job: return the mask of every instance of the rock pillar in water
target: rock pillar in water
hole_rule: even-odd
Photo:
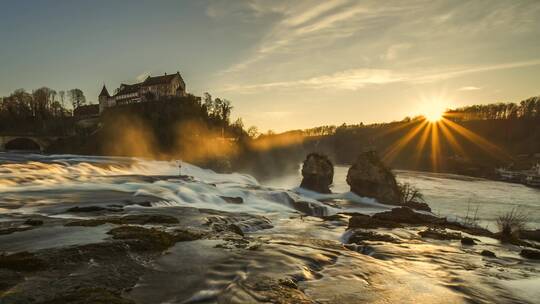
[[[349,169],[347,176],[347,182],[350,187],[351,191],[360,196],[375,198],[381,203],[388,204],[394,204],[398,205],[400,202],[400,191],[394,175],[383,163],[374,151],[368,151],[360,154],[355,162]]]
[[[302,170],[302,174],[303,178],[300,186],[303,188],[321,193],[331,193],[329,188],[333,181],[334,170],[332,162],[324,155],[316,153],[310,153],[307,157],[303,164]]]

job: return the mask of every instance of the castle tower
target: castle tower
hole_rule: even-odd
[[[105,86],[104,84],[101,92],[98,97],[99,103],[99,110],[100,114],[108,107],[112,106],[113,105],[112,102],[113,100]]]

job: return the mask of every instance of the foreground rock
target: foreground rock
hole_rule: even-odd
[[[418,233],[421,237],[426,238],[428,238],[440,240],[457,240],[462,238],[461,233],[449,232],[443,229],[429,228],[427,229]]]
[[[540,252],[539,250],[527,249],[523,249],[520,253],[520,255],[526,258],[540,260]]]
[[[361,153],[356,161],[350,168],[347,175],[347,182],[351,189],[351,191],[361,196],[376,198],[380,203],[389,204],[397,204],[400,200],[400,193],[398,185],[394,176],[390,169],[385,166],[374,151]]]
[[[303,164],[302,170],[302,174],[303,178],[300,187],[321,193],[331,193],[329,188],[333,181],[334,170],[332,162],[324,155],[316,153],[310,153],[307,157]]]
[[[411,209],[407,207],[401,207],[399,208],[395,208],[389,211],[384,212],[373,215],[373,218],[384,221],[419,225],[423,225],[437,223],[443,220],[434,216],[426,214],[416,212]]]
[[[348,229],[362,228],[363,229],[390,228],[400,228],[405,225],[416,226],[427,226],[432,228],[457,230],[471,234],[492,237],[496,237],[496,235],[485,228],[475,227],[471,227],[455,222],[448,221],[444,218],[441,218],[428,214],[417,212],[407,207],[398,207],[391,210],[375,214],[371,216],[360,214],[353,214],[349,220]],[[472,244],[469,240],[465,240],[465,244]]]

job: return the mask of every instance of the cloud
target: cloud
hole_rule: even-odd
[[[481,90],[481,88],[480,87],[472,86],[466,86],[459,88],[458,91],[472,91]]]
[[[392,45],[387,49],[386,53],[382,55],[382,58],[388,60],[395,60],[400,52],[411,48],[413,44],[407,43],[402,43],[400,44],[396,44]]]
[[[274,6],[265,6],[260,4],[260,2],[251,2],[251,6],[258,14],[277,13],[282,17],[270,29],[267,33],[254,48],[251,56],[240,62],[218,73],[222,75],[228,73],[240,71],[247,68],[251,65],[280,51],[285,51],[292,46],[300,45],[300,49],[304,49],[301,43],[303,41],[316,39],[323,40],[326,42],[349,35],[352,31],[345,24],[359,14],[367,12],[364,7],[348,0],[336,0],[323,2],[305,1],[299,1],[292,5],[278,6],[279,9]]]
[[[344,90],[354,90],[373,85],[381,85],[395,83],[408,83],[413,84],[437,82],[438,81],[457,77],[473,73],[533,66],[540,65],[540,60],[530,60],[532,61],[515,62],[482,66],[462,67],[457,67],[434,70],[430,70],[422,69],[405,72],[388,69],[351,69],[330,74],[292,81],[274,82],[245,85],[232,85],[225,88],[224,91],[252,92],[261,89],[294,88],[324,89],[328,88]],[[461,90],[475,90],[481,88],[471,87],[465,87]]]
[[[136,79],[139,83],[140,82],[144,81],[149,75],[150,77],[150,72],[144,72],[140,74],[136,77]]]

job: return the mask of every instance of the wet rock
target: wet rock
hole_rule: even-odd
[[[9,291],[0,295],[0,303],[112,303],[132,303],[127,300],[121,298],[122,292],[136,284],[143,272],[148,271],[148,267],[142,266],[145,260],[156,253],[145,251],[144,257],[131,250],[125,241],[115,241],[74,246],[39,250],[21,259],[21,253],[17,260],[24,260],[25,264],[38,258],[39,264],[47,267],[38,267],[39,272],[34,272],[26,266],[21,271],[25,278],[18,282],[13,281],[16,285],[10,287]],[[4,270],[0,268],[0,281],[5,281],[3,276]],[[10,265],[14,265],[11,260]]]
[[[367,229],[386,228],[399,228],[403,226],[396,222],[383,220],[366,215],[357,214],[352,216],[349,220],[348,229],[359,228]]]
[[[366,245],[360,245],[353,243],[351,244],[345,244],[344,247],[350,250],[366,255],[370,256],[374,255],[375,251],[375,250],[372,246]]]
[[[419,225],[424,225],[442,221],[440,219],[434,216],[426,214],[418,213],[407,207],[400,207],[398,208],[393,208],[392,210],[380,213],[374,214],[373,217],[375,219],[381,220],[389,222],[403,223]]]
[[[431,228],[427,229],[418,233],[421,237],[425,238],[429,238],[441,240],[453,240],[462,239],[461,233],[455,232],[449,232],[445,230],[441,229]]]
[[[9,269],[19,271],[35,271],[42,270],[47,268],[47,264],[41,259],[37,257],[32,253],[28,252],[20,252],[8,255],[0,254],[0,268]]]
[[[206,235],[204,232],[192,230],[184,229],[178,229],[174,231],[173,235],[176,242],[191,241],[197,240],[202,238]]]
[[[24,276],[19,273],[20,272],[0,268],[0,298],[2,294],[2,293],[7,290],[11,288],[20,282],[24,280]]]
[[[96,212],[107,210],[108,209],[103,207],[97,206],[85,206],[81,207],[77,206],[78,207],[72,207],[66,210],[66,212],[77,213]]]
[[[311,202],[303,201],[299,201],[291,200],[291,204],[294,209],[299,211],[306,215],[313,216],[321,217],[327,215],[328,213],[327,207],[323,205]]]
[[[84,288],[79,288],[66,293],[61,294],[48,301],[42,302],[40,303],[47,304],[55,304],[70,303],[75,304],[98,303],[123,304],[132,304],[136,303],[128,299],[122,298],[118,292],[116,293],[113,292],[104,288],[97,288],[88,287]]]
[[[34,219],[28,219],[22,224],[30,226],[39,226],[43,225],[44,222],[42,220]]]
[[[316,153],[310,153],[306,158],[303,164],[302,169],[302,174],[303,178],[300,187],[317,192],[322,193],[331,193],[329,188],[333,181],[334,170],[332,162],[324,155]]]
[[[240,204],[244,203],[243,198],[241,197],[230,197],[222,196],[220,197],[228,203],[235,204]]]
[[[482,250],[482,252],[480,253],[482,256],[495,258],[496,257],[495,253],[491,252],[493,251],[486,250]]]
[[[476,245],[476,243],[474,239],[468,237],[464,237],[461,239],[461,243],[464,245],[470,245],[468,246]]]
[[[520,238],[540,242],[540,229],[535,229],[537,230],[520,230],[519,234]]]
[[[295,289],[298,289],[298,285],[297,284],[293,279],[288,278],[286,279],[281,279],[279,280],[279,284],[280,284],[287,287]]]
[[[424,211],[431,212],[431,209],[427,203],[423,202],[410,201],[410,202],[401,203],[401,205],[411,208],[411,209],[420,210]]]
[[[340,221],[344,219],[344,217],[342,215],[338,214],[333,214],[335,215],[326,216],[322,216],[321,219],[325,221]]]
[[[5,235],[28,230],[32,229],[34,227],[7,227],[9,228],[4,228],[0,229],[0,235]]]
[[[534,259],[539,260],[540,258],[540,252],[539,250],[527,249],[522,249],[522,252],[521,250],[520,255],[526,258],[530,259]]]
[[[260,276],[258,277],[243,283],[246,288],[257,294],[256,298],[261,300],[263,302],[285,304],[314,304],[315,302],[310,299],[302,292],[298,289],[290,286],[284,285],[277,281],[265,276]]]
[[[400,241],[396,238],[393,237],[389,235],[376,233],[371,231],[359,230],[353,230],[347,241],[350,245],[350,243],[361,244],[365,241],[377,241],[395,243],[399,243]]]
[[[174,235],[152,228],[147,228],[136,226],[123,226],[114,228],[107,233],[112,235],[113,239],[122,240],[129,240],[128,244],[134,249],[139,250],[162,251],[172,246],[176,243],[176,239]]]
[[[381,203],[390,204],[398,204],[400,201],[400,192],[394,175],[382,162],[375,151],[361,153],[354,163],[349,169],[346,181],[350,187],[351,191],[361,196],[375,198]]]
[[[237,234],[243,237],[244,236],[244,232],[242,230],[238,225],[234,224],[229,224],[227,228],[228,228],[227,230]]]
[[[65,226],[81,226],[92,227],[102,225],[107,223],[120,225],[127,224],[136,224],[140,225],[153,224],[178,224],[179,222],[177,218],[168,215],[152,214],[140,214],[136,215],[128,215],[120,217],[108,217],[85,220],[76,220],[66,223]]]

